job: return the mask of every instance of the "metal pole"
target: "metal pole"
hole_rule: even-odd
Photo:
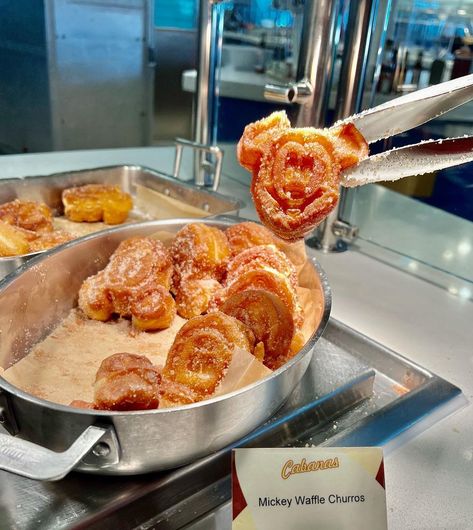
[[[336,119],[342,119],[361,110],[370,45],[374,29],[379,0],[358,0],[349,4],[349,12],[344,47],[336,108]],[[347,250],[345,242],[338,237],[342,236],[353,237],[356,233],[354,228],[339,219],[340,208],[343,203],[343,189],[337,206],[318,229],[318,241],[316,246],[326,252]]]
[[[216,116],[218,91],[217,74],[220,64],[222,38],[221,34],[222,22],[221,10],[216,5],[222,0],[200,0],[199,7],[199,27],[198,60],[194,131],[194,141],[199,144],[216,145]],[[206,184],[207,155],[203,152],[196,152],[194,160],[194,175],[195,183],[202,186]]]
[[[337,95],[336,120],[347,117],[361,109],[364,89],[367,64],[372,35],[374,31],[379,0],[358,0],[358,2],[350,2],[350,8],[343,54],[339,90]]]
[[[294,125],[299,127],[310,126],[323,126],[325,118],[329,95],[331,76],[335,50],[334,41],[336,21],[339,8],[339,0],[306,0],[305,4],[303,24],[298,62],[296,82],[285,85],[270,84],[266,85],[264,94],[266,99],[279,103],[295,103],[299,104],[296,114]]]
[[[334,44],[335,26],[339,4],[339,0],[307,0],[305,4],[297,73],[296,79],[300,80],[311,89],[304,101],[298,108],[295,125],[299,127],[310,126],[323,126],[327,109],[332,68],[334,61],[335,48]]]

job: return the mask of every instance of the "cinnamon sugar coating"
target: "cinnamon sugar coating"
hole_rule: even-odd
[[[216,312],[190,319],[179,331],[169,352],[163,372],[163,377],[170,381],[186,386],[194,392],[196,401],[210,397],[226,373],[236,347],[252,352],[254,348],[254,337],[252,333],[246,326],[236,319],[221,312]]]
[[[126,307],[126,300],[138,290],[142,291],[157,285],[161,285],[167,289],[170,288],[173,271],[172,259],[168,251],[161,241],[146,237],[135,237],[123,241],[112,255],[105,271],[108,288],[120,314],[126,313],[126,308],[122,308],[123,303]]]
[[[94,408],[101,410],[111,410],[122,411],[156,409],[159,404],[159,393],[160,375],[147,357],[130,353],[116,353],[104,359],[97,372],[94,387]]]
[[[287,308],[292,316],[295,325],[298,330],[301,327],[304,319],[303,312],[298,299],[297,294],[289,279],[283,274],[276,270],[267,268],[263,269],[250,270],[243,273],[229,285],[225,289],[220,295],[218,300],[211,306],[219,309],[223,303],[235,294],[243,292],[247,290],[262,290],[267,291],[277,296]]]
[[[71,240],[73,236],[65,231],[53,229],[52,212],[46,204],[32,201],[25,201],[17,199],[0,205],[0,256],[16,256],[46,250]]]
[[[132,297],[146,290],[151,289],[156,285],[161,285],[169,290],[173,270],[171,258],[168,251],[160,241],[145,237],[135,237],[123,241],[112,255],[108,264],[104,271],[108,292],[113,302],[114,310],[122,316],[130,316],[130,302]]]
[[[163,376],[160,385],[160,403],[164,406],[179,406],[193,403],[201,400],[201,396],[190,387],[184,384],[178,383],[178,382],[167,378]]]
[[[340,162],[340,165],[342,170],[357,164],[362,160],[368,157],[369,152],[369,148],[367,143],[363,136],[352,123],[331,127],[330,129],[330,133],[333,139],[335,147],[335,152]]]
[[[3,221],[0,221],[0,257],[6,257],[20,255],[28,253],[29,249],[29,242],[22,230]]]
[[[180,316],[187,319],[193,318],[207,312],[210,303],[224,287],[216,280],[210,278],[208,279],[191,279],[181,281],[176,291],[176,297],[177,311]]]
[[[256,270],[272,269],[277,271],[287,277],[294,288],[297,286],[297,272],[294,266],[282,251],[278,250],[274,245],[256,246],[243,251],[229,261],[227,269],[226,285],[228,286],[240,277],[245,272]]]
[[[72,240],[74,237],[73,235],[63,230],[55,230],[52,232],[44,232],[36,233],[36,237],[32,238],[29,244],[29,252],[38,252],[43,250],[47,250],[54,247]]]
[[[263,154],[267,151],[272,141],[273,135],[282,130],[288,129],[291,125],[284,111],[272,113],[267,117],[247,125],[237,146],[237,154],[240,164],[251,172],[258,171]]]
[[[104,271],[102,271],[97,274],[86,279],[79,290],[78,303],[79,308],[84,312],[87,317],[93,320],[106,321],[110,319],[114,311],[114,307],[107,291]]]
[[[295,329],[293,315],[279,297],[269,291],[250,289],[242,292],[236,293],[225,300],[221,307],[221,311],[243,322],[253,333],[257,343],[261,342],[264,346],[264,355],[262,362],[272,370],[279,368],[288,358],[291,344]]]
[[[259,224],[249,221],[236,224],[231,226],[224,231],[227,238],[232,255],[234,256],[247,249],[255,246],[266,245],[273,245],[277,243],[271,232],[265,227]]]
[[[13,226],[36,232],[41,231],[49,232],[53,230],[52,217],[52,212],[46,204],[30,201],[16,199],[13,201],[6,203],[0,205],[0,220]]]
[[[263,224],[280,237],[288,241],[294,241],[301,238],[322,222],[338,203],[341,170],[354,165],[367,156],[368,146],[362,135],[352,123],[322,130],[311,128],[291,128],[285,113],[278,112],[247,126],[239,143],[238,150],[238,157],[241,164],[253,173],[251,191],[256,209]]]
[[[109,263],[105,269],[97,274],[85,280],[79,292],[79,306],[89,318],[106,321],[115,313],[123,317],[132,317],[132,321],[136,328],[141,330],[162,329],[170,326],[176,313],[175,303],[169,292],[173,269],[172,261],[169,253],[162,243],[154,239],[143,237],[135,237],[122,242],[111,256]]]
[[[192,223],[183,227],[176,235],[171,247],[171,251],[174,265],[174,272],[172,290],[175,295],[178,308],[178,314],[186,318],[197,316],[207,311],[211,299],[221,288],[220,283],[225,276],[227,262],[230,256],[230,250],[225,233],[214,227],[201,223]]]
[[[333,144],[326,133],[312,129],[287,129],[279,134],[264,155],[258,173],[253,176],[251,190],[255,206],[259,216],[263,223],[281,238],[291,241],[299,239],[320,223],[336,205],[339,197],[340,175],[340,163],[334,153]]]
[[[183,280],[199,278],[212,278],[219,281],[223,278],[227,261],[230,255],[230,251],[225,233],[217,228],[201,223],[191,223],[186,225],[176,234],[171,247],[171,251],[175,273],[173,283],[176,287]]]
[[[157,285],[145,291],[134,294],[130,302],[130,312],[132,316],[132,324],[137,329],[146,331],[164,329],[170,326],[176,315],[176,303],[168,290],[164,286]]]

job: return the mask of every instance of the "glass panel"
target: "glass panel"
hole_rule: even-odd
[[[290,112],[290,108],[269,102],[264,97],[264,86],[269,83],[285,83],[295,80],[295,73],[302,20],[303,2],[288,0],[234,0],[225,13],[219,95],[219,113],[217,137],[220,142],[237,142],[245,125],[281,108],[285,108]]]
[[[473,297],[471,285],[473,281],[473,163],[414,177],[392,183],[369,185],[349,192],[343,217],[360,228],[360,239],[355,243],[358,249],[395,264],[414,274],[419,274],[449,289],[451,293],[467,298]],[[473,72],[473,39],[472,34],[473,2],[414,0],[401,0],[397,4],[391,16],[386,43],[383,51],[380,75],[375,88],[374,100],[371,104],[371,85],[365,88],[364,108],[382,103],[408,92]],[[371,154],[396,147],[412,144],[431,138],[442,138],[472,134],[473,101],[439,118],[387,141],[370,146]]]
[[[154,25],[158,27],[167,28],[191,29],[196,27],[198,4],[196,0],[154,0]]]

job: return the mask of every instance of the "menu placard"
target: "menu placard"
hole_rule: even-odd
[[[285,530],[289,529],[358,530],[387,530],[387,521],[383,453],[381,448],[374,447],[358,448],[280,448],[234,449],[232,460],[232,474],[233,530]]]

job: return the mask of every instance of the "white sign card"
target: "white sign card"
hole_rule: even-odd
[[[387,521],[383,453],[380,447],[360,448],[299,448],[237,449],[233,450],[232,473],[232,491],[233,513],[232,530],[303,530],[310,529],[333,530],[387,530]]]

